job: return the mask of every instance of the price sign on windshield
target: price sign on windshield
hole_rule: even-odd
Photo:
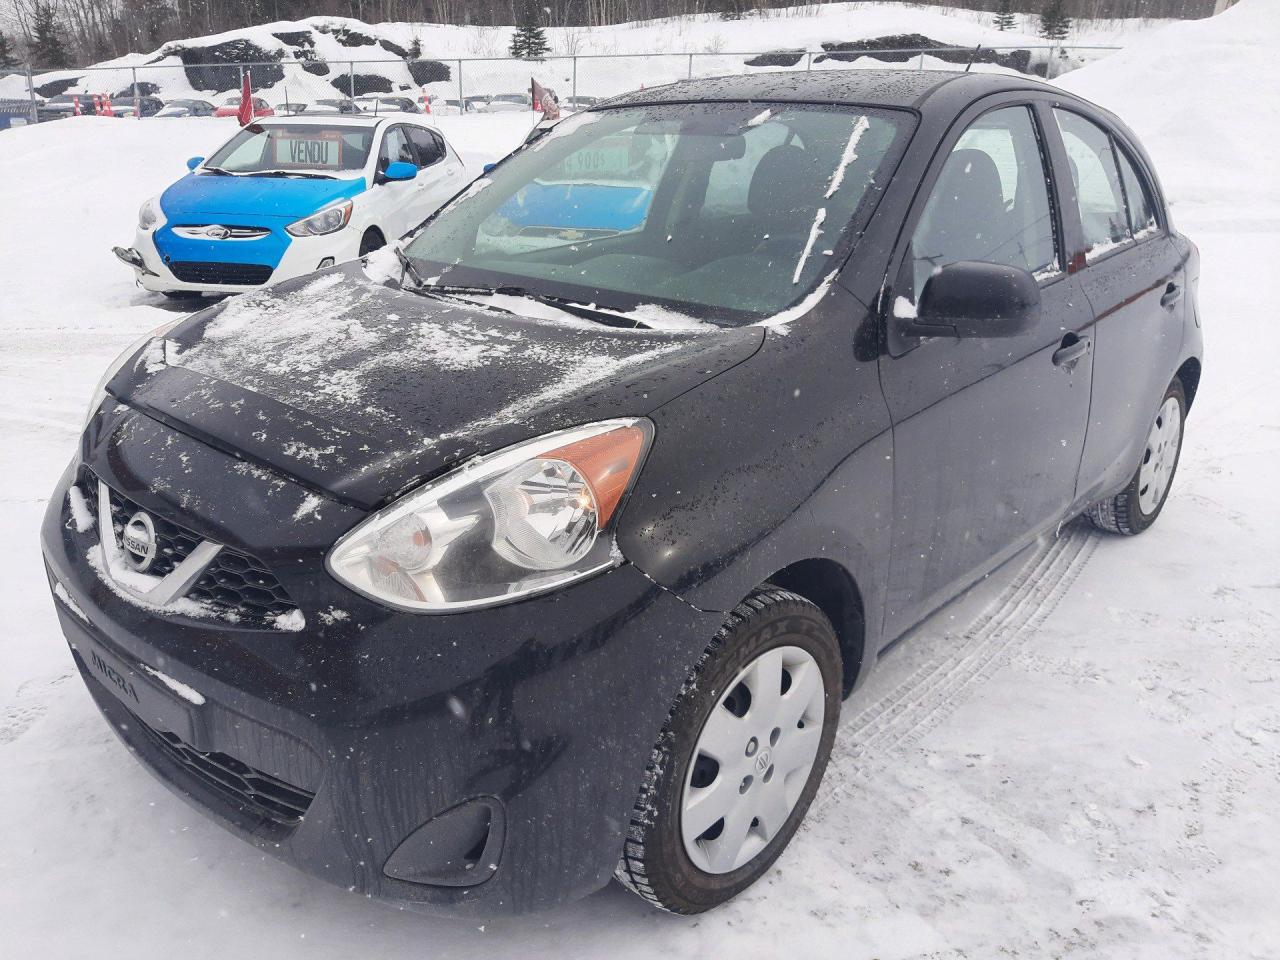
[[[321,168],[342,169],[343,138],[338,131],[284,131],[273,137],[274,155],[274,164],[282,168]]]
[[[578,150],[567,156],[563,162],[564,173],[569,177],[604,176],[622,177],[630,172],[632,166],[629,145],[624,142],[615,141],[611,142],[606,139],[596,146]]]

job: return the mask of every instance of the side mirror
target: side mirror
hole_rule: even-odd
[[[387,181],[406,181],[414,179],[418,174],[418,167],[412,163],[404,161],[396,161],[389,164],[382,174],[382,180]]]
[[[189,171],[194,171],[206,158],[197,155],[196,157],[192,157],[187,160],[186,165]]]
[[[1020,268],[986,262],[960,261],[941,268],[928,279],[920,296],[915,319],[906,321],[905,333],[916,336],[952,336],[960,338],[1004,338],[1018,336],[1034,328],[1040,317],[1041,303],[1038,285],[1030,273]]]
[[[487,174],[492,170],[498,165],[495,163],[485,163],[482,169],[482,173]]]

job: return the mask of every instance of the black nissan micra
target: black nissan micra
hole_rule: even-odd
[[[149,336],[107,371],[43,525],[43,549],[62,627],[96,704],[135,754],[180,795],[261,848],[344,888],[446,912],[484,915],[544,909],[618,880],[659,907],[694,914],[730,899],[766,872],[797,830],[822,780],[841,708],[894,638],[1032,541],[1078,515],[1120,535],[1141,533],[1162,511],[1201,371],[1197,249],[1173,227],[1151,161],[1118,118],[1064,92],[1022,77],[923,72],[836,71],[692,81],[620,97],[572,117],[502,161],[402,243],[369,259],[226,300]]]

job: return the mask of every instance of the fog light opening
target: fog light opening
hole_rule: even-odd
[[[383,870],[388,877],[414,883],[452,887],[477,885],[485,881],[496,871],[504,838],[504,822],[500,803],[494,798],[477,798],[458,805],[435,817],[417,829],[399,845],[385,864]]]

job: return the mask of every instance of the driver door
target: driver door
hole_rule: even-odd
[[[388,244],[393,243],[417,223],[414,214],[414,205],[420,176],[411,180],[375,182],[370,195],[372,218],[382,231]],[[402,161],[417,166],[417,160],[407,128],[402,124],[394,124],[385,129],[379,150],[375,176],[380,176],[392,162]]]
[[[1063,236],[1050,176],[1041,115],[1029,102],[1008,102],[976,108],[959,121],[936,155],[894,257],[885,323],[888,352],[881,356],[881,380],[894,427],[894,521],[885,630],[896,636],[1019,549],[1043,529],[1061,519],[1073,501],[1088,417],[1092,364],[1089,342],[1093,316],[1076,278],[1062,269]],[[985,261],[1027,269],[1037,278],[1043,307],[1038,324],[1030,331],[1008,338],[913,337],[904,332],[925,283],[934,271],[956,261]]]

